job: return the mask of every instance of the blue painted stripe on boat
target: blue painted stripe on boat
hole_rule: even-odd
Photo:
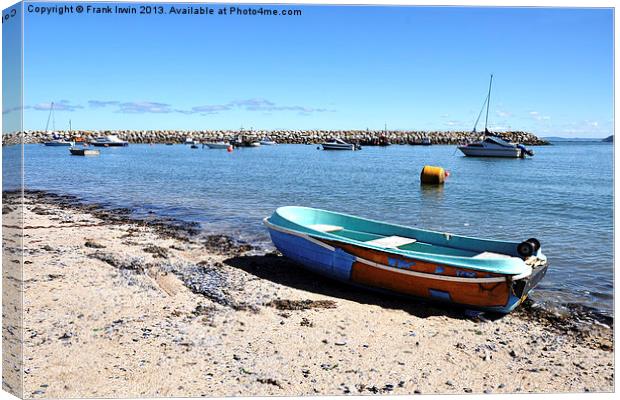
[[[353,264],[356,260],[356,257],[339,248],[336,248],[334,253],[333,260],[333,273],[335,277],[341,280],[350,280],[351,272]]]
[[[438,264],[435,269],[435,273],[439,274],[444,273],[445,270],[443,266],[439,266]]]
[[[429,293],[430,297],[444,301],[451,301],[451,297],[449,293],[444,291],[433,289],[429,289]]]
[[[472,271],[458,270],[456,270],[456,276],[461,277],[467,277],[471,278],[476,277],[476,273]]]
[[[413,261],[409,260],[404,260],[399,258],[391,257],[388,256],[388,265],[394,267],[404,269],[408,269],[411,267],[416,265],[417,264]]]
[[[301,264],[309,270],[331,278],[346,281],[350,279],[352,266],[356,258],[341,249],[332,250],[301,237],[270,229],[269,232],[274,244],[283,255]]]

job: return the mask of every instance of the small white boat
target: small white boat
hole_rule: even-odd
[[[75,147],[71,147],[69,150],[71,155],[82,156],[96,156],[100,154],[100,151],[95,149],[90,149],[85,147],[79,148]]]
[[[259,147],[261,146],[261,142],[257,141],[251,141],[247,143],[247,147]]]
[[[219,142],[209,143],[204,143],[208,148],[213,149],[227,149],[230,145],[231,147],[230,143],[222,141],[217,141]]]
[[[466,156],[473,157],[492,157],[515,158],[525,158],[526,155],[533,156],[534,152],[522,145],[510,142],[490,132],[487,128],[491,90],[493,76],[491,74],[488,92],[487,96],[474,126],[472,133],[476,134],[476,127],[486,104],[485,132],[482,140],[471,143],[465,145],[457,146],[460,151]]]
[[[266,146],[272,145],[276,145],[277,143],[266,136],[262,139],[261,139],[259,143],[262,145],[268,145]]]
[[[189,137],[187,137],[184,142],[184,144],[189,145],[195,144],[194,143],[194,139],[193,139]]]
[[[328,142],[320,143],[324,150],[351,150],[353,151],[361,149],[361,146],[354,144],[345,142],[343,139],[338,138],[332,140]]]
[[[101,147],[119,147],[128,146],[128,142],[120,139],[115,135],[106,135],[108,136],[98,137],[90,143],[94,146]]]

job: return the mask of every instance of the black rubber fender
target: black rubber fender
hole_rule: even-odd
[[[534,254],[536,250],[535,251],[535,246],[532,242],[528,241],[523,241],[525,242],[521,242],[517,247],[517,250],[518,254],[524,258],[527,258]]]
[[[534,238],[530,238],[525,241],[528,242],[529,242],[534,245],[534,252],[536,252],[540,249],[541,245],[538,239]]]

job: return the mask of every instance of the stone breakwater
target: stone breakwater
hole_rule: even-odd
[[[89,141],[99,136],[114,135],[131,143],[182,143],[188,138],[203,142],[222,140],[230,140],[242,135],[246,138],[254,138],[259,139],[267,136],[279,143],[286,144],[317,144],[332,138],[339,138],[364,145],[378,145],[384,136],[391,144],[422,144],[423,140],[429,139],[432,144],[459,144],[475,139],[471,132],[459,131],[378,131],[356,130],[283,130],[261,131],[219,130],[185,131],[177,130],[143,130],[139,131],[123,130],[107,130],[103,131],[60,131],[56,133],[68,140],[79,136]],[[496,132],[511,141],[528,145],[544,145],[549,143],[531,133],[520,131]],[[50,135],[42,131],[26,131],[23,136],[25,143],[41,143],[50,139]],[[3,134],[3,144],[14,144],[20,142],[19,133]]]

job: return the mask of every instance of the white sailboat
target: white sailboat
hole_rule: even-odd
[[[476,134],[476,127],[486,104],[486,112],[484,137],[482,140],[466,144],[457,147],[465,156],[474,157],[493,157],[516,158],[523,158],[527,155],[533,156],[533,151],[520,144],[513,143],[506,140],[499,136],[488,131],[488,116],[493,75],[491,75],[490,80],[488,94],[478,117],[473,128],[472,134]]]
[[[52,102],[50,106],[50,112],[47,121],[45,131],[51,136],[51,140],[49,140],[43,143],[46,146],[73,146],[75,143],[68,141],[61,137],[58,133],[54,132],[55,130],[55,118],[53,118],[53,111],[54,103]],[[49,128],[50,118],[52,121],[52,133],[49,132]]]

